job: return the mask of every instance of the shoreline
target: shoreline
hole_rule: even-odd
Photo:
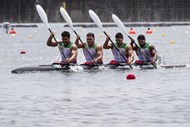
[[[127,27],[152,27],[156,26],[161,27],[170,26],[168,27],[173,26],[186,26],[190,25],[190,22],[123,22],[123,24]],[[83,28],[97,27],[95,23],[89,22],[80,22],[76,23],[73,23],[73,27],[85,27]],[[44,23],[12,23],[11,26],[16,27],[38,27],[38,25],[36,24],[42,24]],[[104,27],[117,27],[117,25],[113,22],[103,22],[102,25]],[[62,22],[51,23],[53,22],[49,23],[50,24],[57,24],[61,23],[64,24],[64,27],[68,27],[70,26],[66,24],[68,23]],[[4,24],[2,23],[1,22],[0,27]]]

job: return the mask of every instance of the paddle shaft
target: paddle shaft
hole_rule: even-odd
[[[111,39],[110,37],[109,39],[113,45],[122,57],[125,61],[127,64],[127,61],[125,57],[120,53],[120,51]],[[110,36],[104,31],[103,31],[106,36]],[[133,69],[131,65],[129,65],[131,69]]]

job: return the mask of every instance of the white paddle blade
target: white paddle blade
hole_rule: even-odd
[[[50,28],[48,24],[48,21],[47,16],[44,10],[40,5],[36,5],[36,8],[38,13],[40,17],[43,22],[44,23],[45,23],[48,29]]]
[[[104,31],[102,25],[102,24],[99,18],[94,11],[90,10],[89,9],[89,14],[91,18],[99,28],[103,31]]]
[[[60,12],[62,16],[69,26],[73,29],[73,25],[72,21],[70,17],[66,11],[63,7],[60,7]]]
[[[118,27],[125,33],[126,33],[126,29],[124,25],[120,19],[114,14],[112,14],[112,18],[115,23],[115,25],[116,23]]]

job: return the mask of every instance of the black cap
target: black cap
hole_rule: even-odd
[[[139,35],[137,38],[137,40],[145,40],[145,36],[143,35]]]

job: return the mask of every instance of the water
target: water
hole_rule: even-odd
[[[106,127],[110,126],[115,127],[161,127],[190,127],[190,84],[189,86],[190,69],[186,68],[146,70],[111,70],[89,71],[81,71],[68,73],[60,72],[42,72],[19,74],[11,74],[11,70],[19,67],[40,65],[41,64],[49,64],[54,60],[58,53],[58,48],[46,47],[46,41],[49,34],[46,28],[43,24],[38,24],[39,28],[20,28],[14,29],[18,32],[16,36],[6,35],[1,30],[0,43],[0,63],[1,67],[0,80],[0,126],[3,127],[61,127],[65,126],[70,127]],[[190,26],[174,26],[172,27],[153,27],[154,31],[153,35],[146,35],[148,42],[154,44],[159,54],[163,55],[166,64],[180,64],[189,63],[190,46],[189,43],[190,38],[189,34]],[[96,41],[102,45],[106,38],[98,28],[85,28],[85,29],[78,27],[76,30],[84,40],[86,33],[93,32],[96,34]],[[72,41],[76,39],[70,28],[64,28],[62,24],[50,24],[51,29],[56,31],[56,37],[60,40],[60,33],[64,30],[71,31]],[[111,50],[104,50],[104,62],[107,63],[112,59]],[[119,29],[115,27],[113,28],[105,28],[114,41],[114,35]],[[138,34],[143,33],[147,28],[142,27],[136,28],[137,35],[132,35],[135,39]],[[126,75],[130,73],[135,74],[136,80],[126,80]],[[81,49],[79,51],[78,63],[80,63],[84,61]],[[173,39],[176,44],[169,44]],[[125,39],[128,43],[130,41],[125,35]],[[21,51],[26,51],[26,54],[20,54]],[[167,36],[162,36],[163,33]]]

